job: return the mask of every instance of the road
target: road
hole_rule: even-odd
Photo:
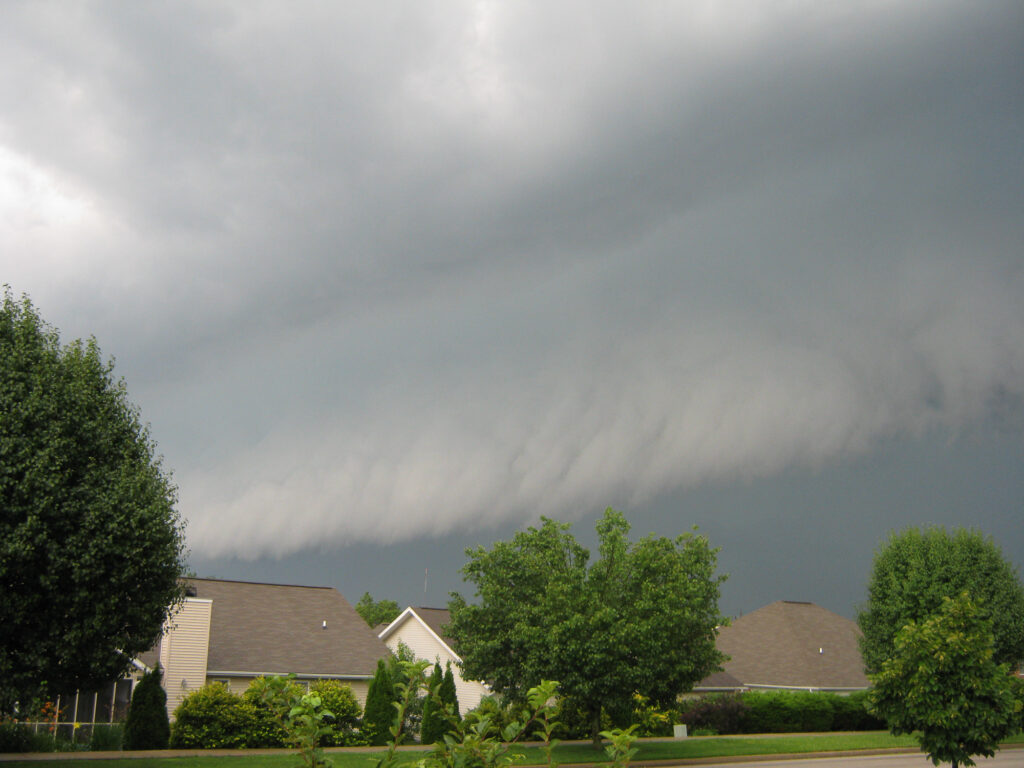
[[[891,754],[845,757],[830,757],[799,759],[763,760],[728,764],[733,768],[737,766],[750,766],[758,768],[932,768],[931,761],[921,753],[911,754]],[[976,757],[977,768],[1024,768],[1024,749],[1005,749],[998,752],[994,758]]]

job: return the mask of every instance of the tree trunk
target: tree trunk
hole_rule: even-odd
[[[601,708],[598,704],[598,706],[589,710],[588,714],[590,721],[591,737],[594,748],[600,750],[602,747],[602,739],[600,734]]]

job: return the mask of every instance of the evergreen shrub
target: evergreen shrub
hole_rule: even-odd
[[[386,745],[391,738],[390,727],[394,719],[395,710],[393,705],[396,699],[393,683],[387,666],[383,660],[379,660],[376,672],[369,686],[363,718],[362,735],[371,745],[378,746]]]
[[[166,707],[166,694],[161,684],[162,673],[158,663],[155,668],[144,675],[134,688],[124,727],[123,740],[124,748],[128,750],[145,750],[166,749],[170,735],[170,727]]]

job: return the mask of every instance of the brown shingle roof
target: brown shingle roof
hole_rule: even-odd
[[[730,626],[719,629],[717,648],[732,658],[723,664],[725,671],[746,686],[777,686],[797,688],[842,689],[866,688],[868,683],[858,645],[859,629],[853,621],[811,603],[778,601],[737,619]],[[710,677],[696,687],[707,687],[713,682]]]
[[[388,654],[387,649],[341,594],[335,588],[283,585],[209,579],[186,579],[187,584],[194,587],[198,598],[213,600],[207,667],[208,674],[229,673],[295,673],[299,675],[366,677],[372,676],[378,660]]]
[[[450,613],[448,609],[443,609],[423,607],[415,608],[416,614],[451,648],[451,642],[447,634],[443,629],[450,623]]]

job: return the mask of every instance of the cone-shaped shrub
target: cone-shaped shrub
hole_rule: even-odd
[[[420,740],[422,744],[434,744],[441,740],[447,729],[447,724],[435,698],[435,694],[443,682],[443,674],[439,663],[435,663],[432,674],[428,681],[429,691],[424,702],[422,716]]]
[[[393,683],[384,660],[379,660],[377,669],[369,687],[363,717],[362,735],[366,738],[370,745],[380,746],[389,743],[391,736],[390,729],[396,717],[396,711],[393,705],[395,694]]]
[[[455,718],[461,718],[454,679],[450,661],[446,667],[444,678],[441,687],[441,700],[451,712]]]
[[[161,685],[161,671],[158,663],[153,670],[143,676],[134,689],[124,727],[123,746],[125,750],[150,750],[167,748],[170,734],[169,718],[166,709],[166,694]]]

